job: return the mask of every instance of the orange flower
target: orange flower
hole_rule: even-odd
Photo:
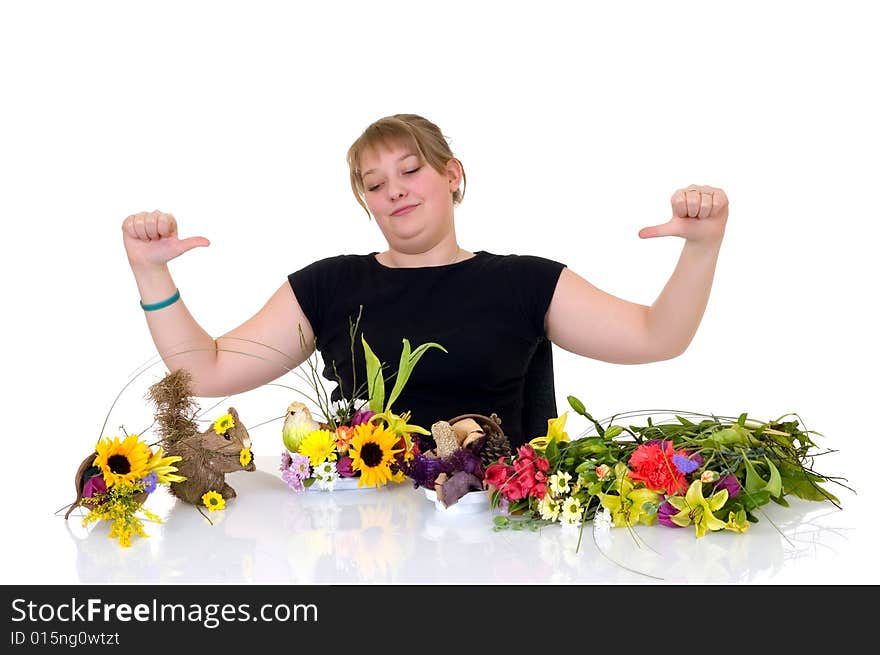
[[[336,428],[336,449],[341,453],[347,452],[351,441],[354,435],[354,429],[348,426],[343,425]]]

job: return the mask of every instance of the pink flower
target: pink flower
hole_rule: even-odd
[[[537,457],[535,461],[537,468],[543,473],[547,473],[549,470],[549,465],[550,467],[549,460],[545,457]]]
[[[609,466],[605,464],[601,464],[600,466],[596,467],[595,471],[597,476],[600,480],[605,478],[609,474],[610,470]]]

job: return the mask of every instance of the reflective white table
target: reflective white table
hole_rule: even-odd
[[[876,582],[876,573],[861,573],[856,563],[859,556],[855,512],[837,509],[833,504],[791,500],[791,507],[767,506],[759,521],[742,535],[724,531],[696,539],[692,529],[670,529],[657,525],[597,532],[588,523],[578,547],[578,532],[555,525],[536,531],[493,531],[493,512],[487,504],[469,513],[442,511],[409,482],[376,489],[292,492],[280,478],[277,457],[256,457],[257,471],[229,474],[227,480],[239,494],[222,511],[209,513],[213,526],[196,508],[176,500],[161,488],[148,499],[147,507],[162,518],[162,524],[146,523],[148,538],[134,537],[132,547],[124,548],[109,537],[106,523],[83,527],[79,508],[65,521],[58,519],[56,537],[75,545],[76,578],[82,583],[207,584],[610,584],[852,583]]]

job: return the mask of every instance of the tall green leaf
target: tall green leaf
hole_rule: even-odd
[[[390,411],[392,404],[400,394],[405,386],[410,376],[413,369],[423,354],[431,347],[435,347],[446,353],[449,353],[444,347],[437,343],[431,342],[420,345],[415,351],[410,352],[410,344],[408,339],[404,338],[402,351],[396,379],[387,403],[383,411]]]
[[[382,366],[380,361],[376,355],[375,355],[362,335],[361,339],[364,348],[367,374],[368,392],[369,406],[370,410],[376,413],[380,413],[383,411],[384,397],[384,378],[382,374]]]

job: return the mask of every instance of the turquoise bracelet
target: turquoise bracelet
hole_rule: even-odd
[[[164,300],[155,303],[145,304],[141,301],[140,303],[141,307],[144,311],[152,311],[164,308],[174,303],[180,299],[180,293],[177,289],[172,296]]]

